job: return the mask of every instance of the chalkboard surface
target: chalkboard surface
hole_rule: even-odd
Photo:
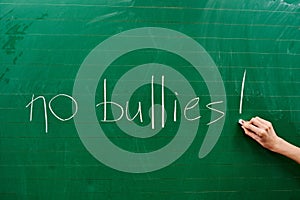
[[[119,1],[97,0],[85,1],[73,0],[63,1],[12,0],[0,2],[1,37],[0,68],[0,199],[268,199],[300,199],[300,167],[292,161],[265,150],[243,134],[237,122],[239,118],[248,119],[254,116],[260,116],[272,121],[278,135],[296,145],[300,145],[300,7],[299,0],[259,0],[253,1],[239,0],[181,1],[173,0],[159,1],[125,0]]]

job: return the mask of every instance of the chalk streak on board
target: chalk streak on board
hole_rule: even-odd
[[[246,71],[245,69],[242,82],[241,91],[240,101],[239,114],[243,113],[242,112],[242,107],[244,92],[244,86],[246,75]]]
[[[291,10],[277,10],[255,9],[244,9],[230,8],[232,7],[226,8],[217,8],[211,7],[203,8],[199,7],[173,6],[170,5],[166,6],[158,6],[150,5],[144,4],[146,5],[135,6],[135,8],[144,9],[164,9],[177,10],[182,11],[183,9],[188,10],[207,11],[222,11],[239,12],[237,13],[244,12],[253,12],[258,13],[256,12],[271,13],[279,13],[296,14],[299,12]],[[123,5],[117,5],[97,4],[75,3],[37,3],[31,2],[27,3],[5,2],[1,2],[0,5],[8,5],[29,6],[46,6],[51,7],[49,6],[60,7],[93,7],[114,8],[126,8],[129,6]],[[284,3],[280,3],[289,6],[294,5],[285,2]]]
[[[162,105],[161,109],[162,115],[162,119],[161,124],[162,122],[162,128],[164,128],[165,118],[164,114],[165,110],[165,106],[164,91],[164,76],[162,76],[162,83],[161,88],[162,86],[162,92],[161,90],[162,94]]]
[[[107,95],[106,90],[106,79],[104,79],[104,84],[103,85],[104,89],[103,87],[104,92],[104,96],[103,99],[104,97],[104,102],[107,102],[106,101],[107,98],[106,93]],[[104,116],[103,120],[106,121],[106,117],[107,107],[106,103],[105,103],[104,104]]]
[[[152,76],[151,81],[151,105],[152,103],[151,108],[151,121],[152,129],[153,129],[155,128],[154,123],[154,76]]]

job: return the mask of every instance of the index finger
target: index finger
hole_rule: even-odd
[[[248,129],[257,135],[260,136],[263,134],[261,132],[263,131],[261,129],[255,126],[249,122],[244,122],[243,125],[246,129]]]
[[[256,127],[264,129],[264,130],[268,128],[266,127],[268,127],[266,123],[262,121],[259,117],[254,117],[256,118],[252,118],[250,121],[250,123],[254,124]]]
[[[257,118],[256,116],[257,120],[264,124],[268,127],[272,125],[272,123],[271,122],[261,118],[257,116]]]

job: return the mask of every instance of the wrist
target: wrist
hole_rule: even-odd
[[[277,137],[275,141],[275,143],[271,149],[270,150],[277,153],[281,154],[285,153],[283,152],[284,150],[284,148],[286,141],[279,137]]]
[[[300,164],[300,148],[288,142],[281,138],[277,138],[275,143],[273,147],[275,148],[269,149],[277,153],[287,157],[295,161]]]

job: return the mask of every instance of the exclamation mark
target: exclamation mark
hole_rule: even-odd
[[[165,112],[164,114],[165,110],[165,106],[164,91],[164,76],[162,76],[162,78],[161,83],[162,81],[161,89],[162,95],[161,93],[162,99],[162,104],[161,109],[162,117],[161,121],[162,127],[163,129],[165,125],[165,114],[164,116]]]
[[[243,98],[244,94],[244,87],[246,76],[246,71],[245,69],[243,76],[243,78],[241,88],[240,104],[239,110],[239,114],[242,114]]]

